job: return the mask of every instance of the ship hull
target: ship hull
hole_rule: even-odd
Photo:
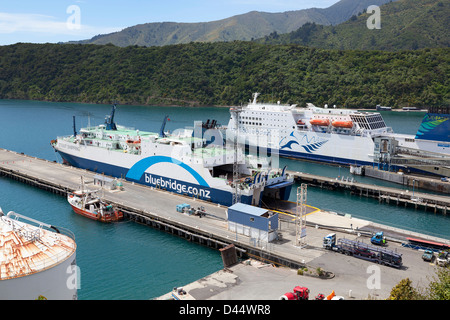
[[[279,150],[274,151],[278,152],[281,157],[292,158],[319,162],[342,165],[346,166],[353,165],[361,166],[368,165],[373,165],[373,161],[369,161],[359,160],[352,158],[348,158],[333,156],[329,156],[318,154],[314,154],[291,151]]]
[[[85,217],[89,218],[93,220],[98,220],[97,214],[95,214],[86,210],[83,210],[73,205],[71,205],[72,208],[75,213]]]
[[[108,223],[109,222],[115,222],[119,221],[123,218],[123,214],[115,213],[110,214],[108,217],[100,217],[99,219],[99,215],[95,213],[91,212],[87,210],[84,210],[78,207],[71,204],[72,209],[75,213],[80,215],[91,219],[94,220]]]
[[[247,148],[259,148],[259,152],[265,152],[272,156],[278,156],[319,162],[336,164],[348,166],[353,165],[373,165],[374,142],[370,137],[346,136],[334,134],[293,131],[289,134],[280,138],[277,137],[273,139],[269,143],[261,141],[260,137],[248,135],[240,136],[241,143],[245,144]]]
[[[134,165],[122,166],[108,162],[96,161],[96,160],[78,156],[57,150],[64,162],[78,168],[86,169],[90,171],[101,173],[109,176],[126,179],[126,180],[187,196],[227,206],[232,205],[233,199],[233,191],[230,186],[227,190],[220,189],[188,181],[177,179],[160,174],[155,174],[155,171],[147,171],[139,176],[130,176],[130,170]],[[254,205],[261,205],[262,196],[257,196],[257,190],[252,194],[241,194],[240,197],[242,203]],[[280,193],[283,197],[282,201],[288,199],[291,185],[287,185]],[[136,163],[139,161],[133,161]]]

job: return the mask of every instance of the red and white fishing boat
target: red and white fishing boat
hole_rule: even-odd
[[[97,196],[95,191],[84,190],[84,188],[79,189],[81,190],[77,190],[68,194],[68,201],[75,213],[79,214],[86,217],[103,222],[115,222],[119,221],[123,219],[123,213],[119,210],[110,204],[106,203]]]

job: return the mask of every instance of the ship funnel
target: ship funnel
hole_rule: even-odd
[[[424,117],[420,126],[416,134],[416,139],[420,139],[437,141],[450,142],[450,108],[440,107],[442,108],[430,108],[427,113]]]
[[[116,124],[115,124],[114,120],[114,116],[116,108],[116,104],[114,104],[112,108],[111,114],[105,118],[106,130],[117,130]]]
[[[162,123],[162,126],[161,126],[159,135],[162,139],[162,137],[166,137],[165,133],[164,132],[165,127],[166,123],[169,118],[169,117],[170,116],[166,115]]]

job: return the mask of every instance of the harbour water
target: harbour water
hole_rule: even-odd
[[[75,233],[77,245],[77,260],[81,273],[81,287],[78,292],[80,300],[95,299],[149,299],[162,295],[174,287],[195,281],[222,268],[222,260],[218,251],[193,244],[174,236],[128,221],[115,224],[101,224],[74,214],[64,198],[5,178],[0,178],[0,205],[4,212],[13,211],[50,224],[66,228]],[[76,128],[103,123],[105,116],[110,114],[111,106],[73,103],[54,103],[30,101],[0,100],[0,147],[52,161],[62,161],[49,144],[57,136],[73,134],[72,116],[76,116]],[[350,214],[355,217],[444,238],[450,239],[450,217],[414,209],[381,204],[377,200],[355,197],[346,193],[308,188],[307,203],[324,210]],[[159,132],[164,115],[168,115],[171,120],[167,122],[166,131],[192,126],[196,120],[216,119],[219,123],[227,124],[229,116],[228,108],[202,108],[123,106],[119,105],[116,112],[116,123],[142,130]],[[289,170],[317,174],[334,178],[338,176],[352,177],[347,168],[284,159],[280,159],[280,166],[288,165]],[[386,122],[395,132],[414,134],[419,126],[424,113],[410,112],[382,112]],[[373,179],[356,176],[357,181],[399,186]],[[289,200],[296,201],[295,187]]]

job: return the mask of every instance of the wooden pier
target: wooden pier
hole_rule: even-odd
[[[348,178],[346,179],[331,178],[298,172],[288,171],[298,183],[306,183],[311,186],[332,190],[341,191],[348,191],[353,195],[363,197],[369,197],[377,199],[381,202],[392,204],[408,206],[412,206],[417,209],[431,210],[436,213],[439,212],[445,214],[450,210],[450,197],[446,196],[419,192],[410,190],[360,183]]]

